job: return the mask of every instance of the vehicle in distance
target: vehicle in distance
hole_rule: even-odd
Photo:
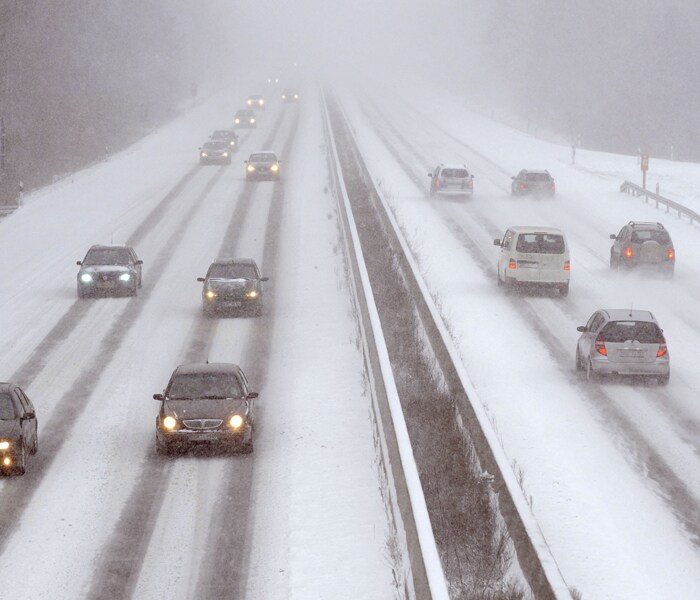
[[[247,100],[246,104],[249,108],[264,110],[265,108],[265,101],[262,95],[250,95]]]
[[[251,109],[241,109],[236,112],[234,119],[234,126],[237,128],[256,128],[256,117],[254,111]]]
[[[214,261],[209,267],[206,276],[197,278],[203,285],[202,293],[203,313],[206,317],[212,317],[218,314],[236,312],[252,312],[256,316],[261,316],[263,307],[263,282],[268,281],[269,277],[262,277],[259,269],[255,261],[249,258],[221,258]]]
[[[222,141],[227,143],[230,151],[235,151],[238,146],[238,136],[235,131],[231,130],[215,130],[210,137],[211,140],[216,141]]]
[[[159,454],[167,454],[174,450],[182,450],[198,445],[221,446],[246,452],[253,452],[254,412],[253,401],[259,394],[250,391],[248,382],[242,370],[236,365],[228,363],[192,363],[178,366],[173,373],[163,393],[152,396],[161,403],[156,420],[156,448]]]
[[[622,228],[618,234],[611,234],[609,238],[615,240],[610,250],[610,268],[615,269],[635,269],[656,270],[669,276],[673,276],[675,265],[675,250],[669,233],[661,223],[631,221]]]
[[[464,165],[451,165],[441,164],[435,168],[434,172],[427,174],[431,178],[430,191],[431,195],[439,194],[460,195],[464,195],[469,196],[473,195],[473,176]]]
[[[502,239],[494,239],[493,243],[500,248],[497,270],[498,286],[504,285],[511,290],[517,287],[537,286],[557,289],[562,296],[567,296],[569,292],[570,270],[570,261],[568,245],[565,236],[562,231],[552,228],[524,226],[515,226],[507,229]]]
[[[248,161],[244,161],[246,165],[246,180],[279,180],[281,167],[279,159],[273,151],[259,151],[250,154]]]
[[[38,426],[35,409],[27,396],[17,385],[10,383],[0,383],[0,471],[3,475],[10,474],[25,474],[28,455],[38,452]]]
[[[118,245],[114,246],[100,245],[93,245],[88,251],[83,260],[76,263],[80,268],[77,277],[77,293],[80,298],[92,295],[108,295],[112,294],[121,295],[125,294],[135,296],[142,285],[142,261],[138,258],[133,248],[129,246]]]
[[[668,384],[670,377],[670,364],[668,348],[662,331],[652,313],[645,310],[605,309],[596,311],[585,325],[577,328],[581,335],[577,343],[576,356],[576,369],[586,375],[587,379],[592,379],[598,376],[625,375],[654,377],[662,385]]]
[[[281,96],[283,102],[290,103],[298,102],[299,96],[298,92],[290,88],[286,88],[283,92]]]
[[[554,196],[556,189],[555,180],[547,170],[527,170],[523,169],[517,175],[512,177],[512,186],[511,191],[513,195],[522,195],[529,194]]]
[[[228,141],[220,140],[206,141],[200,149],[200,164],[231,164],[232,157],[231,159],[232,150]]]

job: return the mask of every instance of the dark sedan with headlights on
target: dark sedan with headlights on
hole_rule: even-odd
[[[233,150],[231,149],[229,141],[221,140],[214,140],[203,143],[205,144],[200,148],[200,164],[231,164],[231,157]]]
[[[281,162],[273,151],[259,151],[250,154],[249,159],[245,161],[246,167],[246,180],[250,181],[255,180],[280,180]]]
[[[254,413],[254,400],[259,394],[250,391],[248,380],[239,366],[228,363],[191,363],[178,366],[173,373],[163,394],[154,394],[153,398],[161,402],[156,421],[156,448],[159,454],[167,454],[174,450],[191,448],[196,445],[219,446],[249,453],[253,451]]]
[[[36,454],[38,448],[38,437],[37,420],[35,410],[31,402],[24,392],[17,385],[10,383],[0,383],[0,474],[25,474],[28,454]]]
[[[234,128],[256,128],[256,119],[255,112],[251,109],[239,109],[234,116]]]
[[[261,316],[263,305],[263,294],[262,283],[268,281],[269,277],[262,277],[259,269],[254,259],[244,258],[221,258],[214,261],[210,266],[205,277],[198,277],[197,281],[203,282],[202,297],[204,316],[209,317],[226,312],[252,311],[255,316]]]
[[[87,296],[104,295],[128,295],[135,296],[142,283],[142,262],[137,256],[133,248],[129,246],[117,246],[93,245],[88,251],[84,259],[76,263],[80,268],[77,277],[77,289],[78,297],[83,298]]]
[[[239,140],[238,136],[235,131],[231,130],[216,130],[211,134],[210,139],[213,141],[222,141],[227,143],[230,151],[235,151],[238,147]]]

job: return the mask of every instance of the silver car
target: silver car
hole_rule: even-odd
[[[587,380],[604,375],[614,375],[649,376],[657,379],[658,383],[664,385],[668,383],[670,378],[670,364],[668,348],[662,331],[652,313],[644,310],[610,309],[603,309],[595,312],[586,325],[577,328],[581,335],[577,343],[576,356],[576,369],[586,374]]]

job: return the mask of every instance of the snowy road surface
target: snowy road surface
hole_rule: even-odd
[[[310,88],[299,106],[272,106],[262,116],[260,129],[245,133],[232,167],[198,167],[196,151],[211,130],[225,126],[244,95],[221,94],[110,160],[28,196],[24,207],[0,222],[0,324],[5,342],[0,358],[0,378],[22,384],[36,406],[40,425],[40,451],[24,477],[0,480],[0,598],[133,598],[390,599],[395,594],[386,545],[391,529],[380,492],[368,397],[335,220],[335,201],[328,192],[320,108]],[[458,344],[468,372],[490,414],[566,580],[587,598],[700,598],[700,374],[694,362],[700,330],[700,229],[617,192],[619,179],[636,177],[634,158],[578,151],[576,167],[570,165],[570,148],[537,140],[468,112],[458,102],[412,90],[410,97],[375,87],[373,95],[342,94],[363,154],[399,220]],[[256,449],[252,456],[201,455],[161,458],[154,454],[155,400],[177,363],[205,359],[240,363],[259,394]],[[664,328],[671,355],[672,373],[669,387],[622,382],[584,383],[573,371],[576,330],[597,308],[650,308]],[[552,225],[568,233],[573,272],[570,297],[508,296],[496,287],[494,238],[514,224]],[[214,257],[223,255],[252,256],[270,279],[263,318],[202,319],[199,277]],[[131,243],[144,261],[144,287],[136,298],[76,300],[75,265],[92,243]],[[675,241],[678,259],[673,281],[609,272],[609,235],[631,219],[663,221]],[[438,162],[465,162],[475,174],[475,197],[467,202],[427,197],[427,172]],[[548,168],[558,182],[554,199],[510,198],[510,176],[523,168]],[[242,160],[259,148],[277,150],[284,162],[283,184],[245,184]],[[697,188],[697,167],[670,164],[666,181],[680,191]]]

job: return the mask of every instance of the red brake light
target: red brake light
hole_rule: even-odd
[[[516,269],[517,267],[516,262],[514,259],[510,259],[509,264],[509,269]]]
[[[675,259],[675,252],[673,248],[669,248],[667,254],[668,260],[672,260],[671,261]]]
[[[607,356],[607,351],[605,345],[605,343],[601,336],[598,336],[598,337],[595,342],[595,350],[599,353],[604,356]]]
[[[526,189],[526,185],[523,183],[521,183],[519,187],[521,188],[519,189]]]
[[[630,258],[634,255],[633,254],[631,247],[627,247],[627,248],[625,251],[625,257]]]
[[[570,261],[568,260],[566,260],[564,264],[564,270],[566,271],[570,271]]]
[[[663,356],[668,353],[667,352],[667,345],[664,337],[662,336],[660,341],[659,343],[659,347],[657,351],[657,358]]]

